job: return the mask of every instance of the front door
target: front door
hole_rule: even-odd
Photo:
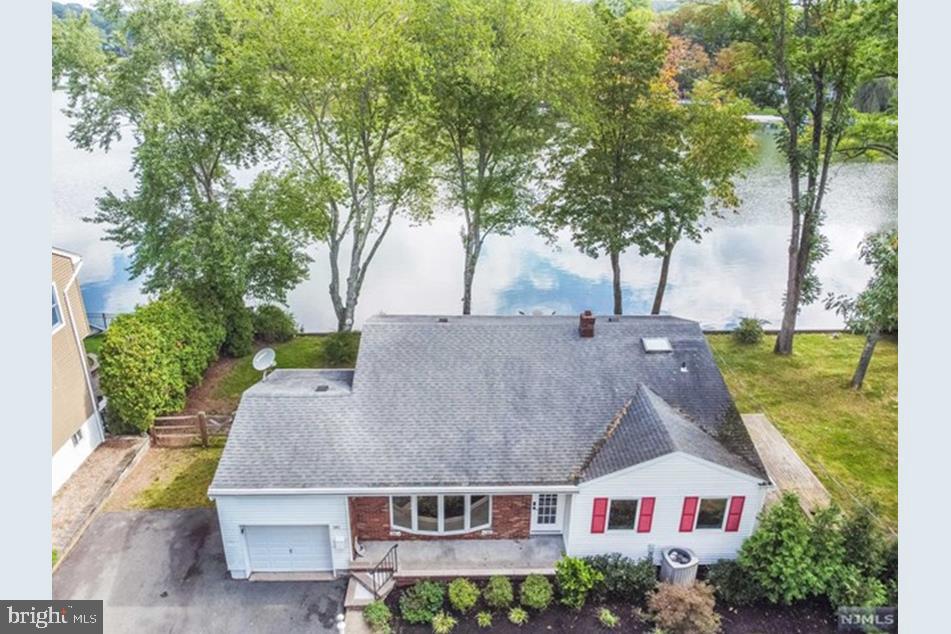
[[[558,533],[562,532],[564,496],[559,494],[534,494],[532,500],[532,509],[531,532],[536,533],[553,532]]]

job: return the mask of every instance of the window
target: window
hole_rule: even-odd
[[[52,328],[54,331],[63,324],[63,319],[55,284],[52,284]]]
[[[612,499],[610,502],[607,526],[608,530],[625,530],[629,531],[634,529],[637,517],[637,512],[638,500],[634,499]]]
[[[392,506],[393,522],[394,527],[412,530],[412,498],[409,496],[400,496],[398,497],[393,497],[391,502]]]
[[[83,437],[82,429],[78,429],[71,437],[72,445],[75,447],[79,445]]]
[[[718,529],[722,528],[726,512],[727,502],[727,498],[713,498],[709,499],[701,499],[699,504],[696,525],[696,529]]]
[[[422,495],[418,496],[391,496],[391,524],[394,530],[403,530],[422,533],[461,533],[488,528],[491,523],[491,507],[490,496],[482,495]]]

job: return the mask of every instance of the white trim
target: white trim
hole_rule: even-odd
[[[492,495],[484,493],[450,493],[449,496],[460,496],[464,498],[464,529],[449,531],[445,530],[444,494],[402,495],[392,495],[388,497],[390,532],[405,532],[413,534],[433,536],[444,536],[461,535],[481,531],[492,530]],[[422,530],[418,528],[418,508],[417,503],[418,497],[437,497],[437,531]],[[471,526],[471,499],[472,495],[480,495],[488,499],[488,523],[476,526]],[[411,501],[410,513],[411,517],[411,528],[395,524],[393,497],[410,497]]]
[[[628,533],[638,530],[637,528],[641,506],[641,498],[637,497],[608,497],[608,504],[607,512],[605,516],[605,533],[609,532]],[[631,501],[635,502],[635,512],[632,526],[625,528],[610,528],[611,506],[614,500],[621,501]]]
[[[378,496],[461,493],[484,494],[508,494],[555,493],[576,493],[579,489],[574,485],[542,485],[538,486],[498,485],[496,486],[428,486],[406,487],[364,487],[360,488],[348,487],[308,488],[210,488],[207,495],[212,499],[217,496],[280,495],[333,495]]]
[[[56,247],[52,247],[52,254],[67,258],[71,260],[74,264],[78,264],[82,261],[82,257],[80,254],[60,248]]]
[[[55,281],[51,282],[53,298],[55,302],[55,306],[59,314],[60,320],[58,324],[52,326],[52,330],[51,335],[55,335],[59,331],[65,326],[65,317],[62,304],[59,298],[59,293]]]

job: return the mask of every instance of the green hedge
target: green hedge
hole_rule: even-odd
[[[225,327],[216,312],[202,307],[178,292],[166,294],[161,298],[115,319],[105,334],[99,356],[101,389],[108,400],[110,430],[114,433],[142,432],[148,429],[156,416],[174,413],[184,407],[186,390],[200,381],[206,368],[216,358],[225,336]]]

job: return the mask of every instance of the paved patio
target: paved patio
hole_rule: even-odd
[[[524,539],[513,540],[497,539],[478,539],[399,541],[363,541],[367,553],[358,562],[371,566],[375,565],[394,544],[398,544],[398,576],[416,576],[424,574],[430,576],[488,576],[493,574],[524,575],[536,573],[553,575],[556,561],[565,553],[562,535],[539,535]]]
[[[145,437],[118,437],[107,439],[94,450],[57,492],[52,501],[52,547],[58,551],[61,558],[77,538],[92,517],[139,454],[147,442]]]
[[[803,509],[808,513],[829,505],[832,499],[824,486],[791,446],[764,414],[742,414],[742,419],[764,464],[770,478],[777,488],[767,497],[767,504],[775,502],[783,491],[797,494]]]

